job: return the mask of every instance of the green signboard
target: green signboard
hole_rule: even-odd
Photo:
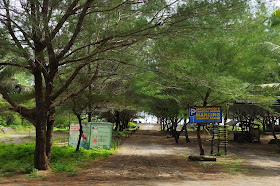
[[[111,149],[112,133],[113,125],[112,123],[102,122],[89,122],[87,123],[82,123],[83,131],[83,135],[82,135],[80,147],[82,147],[86,149],[98,147],[101,148]],[[79,136],[80,132],[79,131],[80,127],[78,122],[70,122],[69,141],[69,145],[72,146],[77,146]]]
[[[112,130],[113,126],[112,123],[98,122],[100,123],[91,123],[91,137],[90,148],[99,147],[103,148],[110,149],[111,145],[112,135]]]

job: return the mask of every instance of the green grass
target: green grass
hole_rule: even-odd
[[[0,125],[0,127],[2,126],[7,128],[11,128],[15,130],[16,131],[10,131],[6,134],[4,134],[0,132],[0,136],[6,136],[10,134],[14,134],[17,133],[15,134],[22,133],[35,132],[35,127],[32,125]]]
[[[179,154],[178,156],[186,158],[189,158],[190,155]]]
[[[26,143],[18,145],[10,144],[0,144],[0,178],[4,175],[18,173],[29,174],[28,177],[32,178],[37,176],[37,170],[33,166],[33,160],[34,156],[35,144],[33,143]],[[75,147],[65,147],[53,146],[53,151],[51,160],[50,165],[54,172],[66,172],[73,173],[73,177],[75,174],[80,168],[87,168],[91,165],[85,162],[95,159],[99,157],[109,157],[115,150],[96,149],[86,150],[81,147],[79,152],[75,152]]]
[[[38,170],[34,168],[33,168],[32,172],[26,177],[29,178],[37,178],[38,176]]]
[[[53,139],[53,144],[55,145],[63,143],[61,144],[65,145],[68,145],[68,141],[69,137],[67,136],[63,137],[57,137]]]
[[[249,172],[249,170],[245,168],[244,169],[243,162],[240,160],[234,160],[236,161],[224,162],[215,162],[220,165],[228,168],[229,173],[234,173],[245,172]]]
[[[203,165],[206,166],[204,165],[210,166],[215,165],[215,164],[225,168],[226,172],[229,173],[235,174],[238,173],[246,173],[250,172],[250,170],[245,168],[242,160],[241,159],[237,159],[237,160],[226,161],[216,162],[198,162],[199,165]]]
[[[125,137],[129,134],[131,133],[127,131],[117,131],[113,130],[113,134],[118,137],[120,138],[121,137]]]
[[[68,133],[69,131],[69,127],[64,128],[60,128],[54,127],[54,131],[59,132],[63,132]]]

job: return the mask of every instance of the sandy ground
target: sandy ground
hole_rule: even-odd
[[[189,132],[191,143],[186,144],[184,137],[180,137],[180,142],[176,144],[174,138],[167,138],[167,133],[158,131],[156,125],[145,125],[143,124],[139,130],[124,142],[119,148],[119,152],[111,156],[107,159],[99,159],[91,162],[90,168],[81,170],[76,177],[67,177],[67,173],[40,172],[39,174],[45,176],[45,182],[40,178],[27,179],[25,175],[20,175],[16,177],[6,178],[0,181],[0,184],[7,185],[134,185],[216,185],[241,185],[245,184],[256,185],[280,185],[280,155],[276,145],[266,145],[271,136],[262,136],[262,144],[248,143],[243,144],[231,142],[228,148],[228,156],[217,157],[217,162],[207,162],[205,163],[188,161],[187,155],[198,154],[195,132]],[[210,151],[210,143],[204,135],[202,138],[207,155]],[[231,171],[234,167],[235,161],[242,162],[237,168],[237,171]]]

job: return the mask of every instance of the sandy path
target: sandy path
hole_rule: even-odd
[[[91,168],[82,170],[77,176],[68,178],[66,174],[51,174],[46,176],[46,181],[42,181],[38,178],[34,179],[27,179],[22,177],[16,180],[16,184],[20,183],[24,185],[101,185],[179,185],[239,185],[247,184],[254,185],[280,185],[280,173],[278,165],[280,158],[271,154],[271,146],[265,145],[258,151],[254,145],[261,145],[259,144],[248,145],[251,149],[245,145],[240,147],[238,144],[231,145],[231,149],[239,158],[250,158],[246,164],[246,168],[250,168],[250,172],[240,172],[233,174],[229,173],[228,168],[217,164],[218,163],[200,164],[196,162],[189,162],[184,155],[199,154],[195,140],[195,135],[190,135],[192,144],[185,144],[182,138],[179,144],[175,143],[174,139],[166,137],[166,133],[155,130],[139,130],[123,143],[118,152],[107,159],[99,159],[91,163]],[[12,179],[4,180],[3,184],[15,184]],[[141,129],[155,129],[153,125],[146,125]],[[230,155],[229,158],[219,158],[218,161],[231,161]],[[268,158],[266,160],[263,155]]]

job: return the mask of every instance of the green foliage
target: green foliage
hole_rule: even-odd
[[[52,170],[55,172],[66,172],[64,171],[69,172],[76,172],[79,170],[75,168],[72,166],[74,165],[62,163],[53,163],[51,166]]]
[[[118,137],[121,137],[122,132],[121,131],[113,130],[112,132],[114,133],[112,134]]]
[[[28,178],[37,178],[38,177],[37,173],[38,175],[38,169],[34,168],[33,168],[31,172],[27,177]]]
[[[134,122],[129,122],[129,128],[132,129],[136,129],[137,128],[137,124],[133,123]]]
[[[25,174],[29,174],[33,172],[34,171],[34,167],[33,164],[27,164],[22,167],[21,168],[20,172],[21,172]]]
[[[270,25],[272,26],[276,26],[280,24],[280,9],[277,10],[271,15],[270,20]]]
[[[25,174],[29,174],[28,177],[30,178],[37,177],[37,170],[33,166],[33,155],[35,147],[33,143],[24,143],[26,144],[17,145],[9,144],[11,145],[0,144],[0,173],[5,173],[9,172],[11,173],[20,172]],[[82,149],[81,148],[79,152],[75,152],[75,147],[63,147],[53,146],[53,152],[51,162],[51,167],[54,172],[67,172],[74,173],[78,171],[78,168],[82,168],[89,167],[89,165],[81,162],[93,160],[99,157],[109,157],[115,150],[94,149],[88,150]]]

